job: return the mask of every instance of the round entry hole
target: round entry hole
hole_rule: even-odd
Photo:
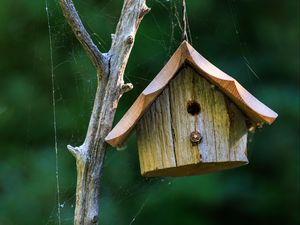
[[[187,106],[187,112],[193,116],[198,115],[200,113],[201,109],[200,104],[195,101],[188,101]]]

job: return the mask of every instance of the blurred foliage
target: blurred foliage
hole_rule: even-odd
[[[208,59],[238,80],[262,101],[278,112],[279,118],[273,125],[257,131],[249,145],[250,165],[238,169],[200,176],[171,179],[167,178],[144,179],[140,176],[135,135],[131,136],[125,151],[118,152],[111,149],[107,152],[101,194],[101,213],[102,225],[182,225],[214,225],[218,224],[245,225],[261,224],[276,225],[299,225],[299,1],[235,0],[220,1],[212,0],[197,1],[187,1],[190,26],[193,46]],[[23,225],[57,224],[56,205],[55,160],[51,87],[49,35],[44,1],[20,1],[1,0],[0,5],[0,154],[0,225]],[[59,154],[59,169],[61,192],[62,224],[72,224],[75,197],[76,179],[75,161],[65,148],[67,144],[81,144],[84,138],[94,97],[96,78],[94,69],[63,18],[57,1],[49,1],[50,18],[54,57]],[[126,72],[126,80],[135,84],[135,90],[122,97],[116,118],[117,122],[138,95],[159,71],[179,44],[181,32],[178,25],[173,0],[147,0],[152,10],[142,22]],[[83,21],[102,51],[108,51],[110,44],[110,36],[114,31],[120,13],[122,1],[89,0],[75,2]],[[181,12],[179,0],[177,6],[179,17]]]

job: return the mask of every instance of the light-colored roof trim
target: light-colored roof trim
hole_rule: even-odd
[[[213,84],[215,85],[237,105],[250,119],[256,122],[264,122],[270,124],[277,118],[277,114],[253,96],[234,79],[220,70],[198,53],[188,42],[184,41],[179,47],[164,67],[140,95],[123,117],[112,130],[105,139],[109,144],[115,147],[120,146],[130,133],[144,113],[160,94],[181,67],[185,62],[189,63],[192,67],[207,79]]]

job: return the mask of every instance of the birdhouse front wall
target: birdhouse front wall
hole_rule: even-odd
[[[188,65],[184,65],[181,69],[151,106],[138,123],[137,128],[137,134],[141,173],[146,176],[176,176],[191,175],[231,168],[239,166],[248,163],[246,155],[247,139],[247,129],[244,116],[236,106],[218,89],[192,68]]]

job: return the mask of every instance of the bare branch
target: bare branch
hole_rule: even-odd
[[[79,149],[78,151],[77,147],[74,147],[70,145],[67,145],[67,147],[71,154],[76,158],[77,158],[78,153],[79,155]]]
[[[121,94],[131,91],[134,87],[132,83],[127,83],[122,85]]]
[[[124,84],[123,78],[128,59],[134,44],[135,36],[142,18],[151,10],[145,4],[145,0],[124,0],[123,8],[121,14],[116,30],[115,34],[112,35],[112,45],[110,51],[106,54],[102,54],[93,42],[84,27],[75,8],[72,0],[59,0],[65,17],[77,38],[80,42],[96,67],[98,75],[101,75],[101,82],[98,83],[93,109],[84,143],[79,147],[68,146],[69,151],[76,157],[77,176],[76,203],[74,221],[74,225],[90,225],[97,224],[99,219],[99,212],[100,178],[102,173],[105,154],[107,146],[105,138],[111,129],[119,100],[123,94],[133,88],[133,84]]]
[[[136,33],[138,29],[140,23],[143,18],[150,10],[146,5],[145,0],[138,0],[134,1],[130,0],[124,0],[123,8],[116,30],[115,34],[112,35],[112,45],[109,53],[111,56],[111,68],[115,68],[118,70],[111,71],[111,76],[118,77],[120,88],[123,84],[123,76],[128,60],[131,51],[134,43]]]
[[[92,40],[89,34],[86,30],[82,22],[72,1],[73,0],[59,0],[64,15],[66,19],[74,33],[76,37],[79,41],[95,66],[97,70],[97,74],[100,76],[105,70],[105,64],[106,66],[108,61],[106,58],[97,47]]]

